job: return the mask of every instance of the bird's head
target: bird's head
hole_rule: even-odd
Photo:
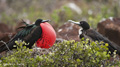
[[[35,23],[35,25],[40,25],[40,23],[49,22],[51,20],[47,20],[37,19]]]
[[[88,30],[90,28],[89,24],[85,21],[76,22],[71,20],[68,20],[68,22],[71,22],[80,26],[80,28],[81,26],[83,30]]]

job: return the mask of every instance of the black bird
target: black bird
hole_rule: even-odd
[[[24,45],[28,48],[32,48],[33,44],[41,37],[42,31],[41,26],[40,28],[40,23],[48,22],[50,20],[47,20],[37,19],[35,23],[30,25],[31,24],[27,24],[26,22],[23,23],[27,26],[18,27],[23,29],[17,33],[5,46],[5,44],[1,46],[0,47],[0,53],[6,50],[8,50],[8,48],[11,50],[15,48],[17,48],[13,46],[17,44],[14,42],[18,40],[25,41],[27,43],[29,43],[29,45]]]
[[[109,47],[109,52],[110,50],[112,54],[113,53],[115,49],[116,51],[117,49],[117,54],[119,54],[120,56],[120,46],[119,46],[116,44],[112,42],[108,39],[107,38],[102,36],[101,34],[94,30],[90,28],[89,24],[85,21],[76,22],[71,20],[67,21],[70,22],[71,22],[76,24],[80,26],[81,28],[79,30],[79,34],[80,40],[82,37],[87,38],[88,38],[93,41],[98,41],[98,42],[102,41],[109,44],[108,49]]]
[[[80,26],[79,32],[79,36],[80,38],[84,37],[83,34],[86,33],[87,30],[91,28],[90,27],[89,24],[85,21],[77,22],[70,20],[67,21],[70,22],[71,22]]]

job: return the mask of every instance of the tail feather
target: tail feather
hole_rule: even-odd
[[[8,43],[4,43],[4,44],[0,46],[0,53],[4,51],[9,50],[9,51],[14,48],[16,48],[12,46],[15,45],[14,39],[13,41],[9,41]]]
[[[7,49],[6,45],[2,45],[1,47],[0,45],[0,53],[6,50],[10,50],[8,49]]]

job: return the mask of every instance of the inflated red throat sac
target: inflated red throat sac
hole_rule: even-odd
[[[36,45],[37,47],[44,48],[48,48],[52,47],[56,40],[56,33],[52,26],[48,23],[46,22],[42,23],[40,25],[42,29],[42,34],[41,38],[37,40]]]

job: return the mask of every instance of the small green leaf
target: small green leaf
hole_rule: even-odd
[[[105,46],[109,46],[108,42],[107,44],[106,42]]]
[[[75,60],[78,62],[80,62],[80,59]]]
[[[13,47],[18,47],[15,45],[13,45]]]

